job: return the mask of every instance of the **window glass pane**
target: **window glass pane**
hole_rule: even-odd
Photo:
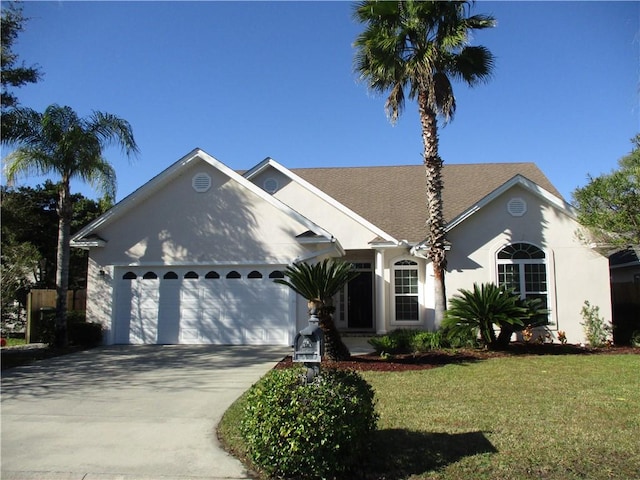
[[[534,245],[526,243],[518,243],[507,246],[498,253],[498,259],[544,259],[545,256],[544,252]]]
[[[520,271],[519,269],[520,265],[516,264],[499,264],[498,267],[498,280],[499,286],[504,286],[507,288],[513,288],[516,292],[520,292]]]
[[[400,296],[396,298],[396,313],[395,317],[397,321],[418,321],[418,300],[417,296]]]
[[[548,307],[547,299],[547,295],[545,294],[527,294],[526,297],[528,299],[532,299],[537,298],[541,299],[542,303],[542,308],[547,309]]]
[[[417,262],[409,260],[402,260],[395,263],[396,266],[413,266],[417,265]]]
[[[408,269],[406,270],[395,270],[395,294],[418,294],[418,274],[417,270]]]
[[[524,264],[525,276],[525,288],[526,292],[546,292],[547,288],[546,279],[546,270],[544,264]]]

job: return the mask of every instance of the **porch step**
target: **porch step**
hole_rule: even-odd
[[[342,339],[349,349],[352,355],[361,355],[373,352],[374,351],[373,347],[369,345],[368,340],[374,336],[370,334],[341,334]]]

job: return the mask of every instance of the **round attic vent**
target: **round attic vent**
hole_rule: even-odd
[[[265,191],[271,194],[275,193],[278,190],[279,186],[278,181],[274,178],[270,177],[265,180],[263,185]]]
[[[527,210],[527,205],[525,201],[521,198],[512,198],[507,204],[507,209],[509,214],[515,217],[519,217],[524,215]]]
[[[211,186],[211,178],[208,174],[204,173],[198,173],[193,177],[192,181],[192,185],[195,191],[199,193],[203,193],[209,190]]]

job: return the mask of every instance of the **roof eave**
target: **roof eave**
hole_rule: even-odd
[[[275,169],[292,180],[319,197],[368,229],[380,237],[391,242],[398,242],[395,238],[349,208],[291,171],[269,156],[257,165],[242,175],[249,180],[260,173],[271,167]]]
[[[72,237],[72,242],[78,242],[91,235],[100,227],[120,217],[140,201],[150,196],[173,178],[185,165],[198,158],[206,162],[224,174],[238,182],[261,198],[285,213],[316,234],[328,238],[333,238],[330,233],[276,198],[266,192],[241,175],[199,148],[196,148],[116,204],[111,209],[83,228]],[[266,159],[263,163],[271,159]]]
[[[450,231],[475,213],[510,189],[517,185],[524,188],[545,201],[553,207],[561,211],[575,220],[577,216],[573,207],[568,203],[540,186],[534,182],[519,174],[516,175],[484,197],[450,221],[445,227],[446,232]]]

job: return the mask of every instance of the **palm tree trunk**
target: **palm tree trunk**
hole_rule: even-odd
[[[67,317],[67,297],[69,273],[70,249],[70,227],[72,215],[72,209],[70,193],[70,183],[68,177],[64,176],[60,188],[58,209],[59,221],[56,274],[56,305],[55,332],[54,345],[59,348],[65,348],[68,344]]]
[[[429,107],[427,92],[423,91],[418,96],[418,103],[424,150],[423,158],[426,171],[427,197],[427,232],[429,244],[428,254],[433,266],[435,282],[435,327],[439,327],[442,321],[446,307],[445,274],[446,265],[445,236],[442,194],[443,187],[442,176],[442,168],[443,162],[438,153],[437,119],[435,111]]]
[[[319,325],[323,332],[324,338],[324,343],[325,355],[329,360],[338,361],[348,360],[350,357],[350,352],[348,348],[344,343],[338,330],[333,320],[332,316],[326,308],[322,308],[320,311],[319,320]]]

